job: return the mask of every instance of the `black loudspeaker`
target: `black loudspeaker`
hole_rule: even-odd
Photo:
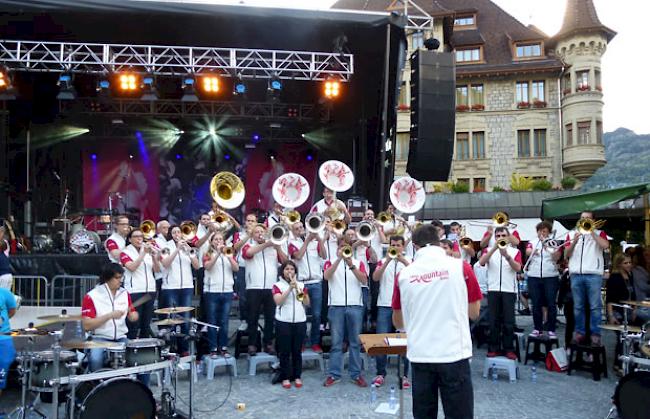
[[[453,154],[455,123],[455,71],[453,53],[438,52],[426,50],[418,50],[410,58],[411,72],[410,90],[411,94],[411,119],[409,152],[407,166],[407,171],[410,176],[421,181],[447,181],[449,174]]]

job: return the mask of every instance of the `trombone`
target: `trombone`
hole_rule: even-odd
[[[580,218],[577,223],[577,228],[580,233],[584,235],[592,233],[595,230],[601,228],[605,224],[606,220],[594,220],[590,218]]]
[[[282,245],[288,240],[289,236],[289,230],[287,226],[283,224],[275,224],[269,231],[268,235],[268,239],[275,245]]]
[[[371,222],[367,221],[361,221],[357,226],[355,230],[357,237],[360,241],[369,241],[373,239],[377,232],[375,226]]]
[[[180,224],[180,227],[182,235],[182,240],[186,241],[187,242],[191,241],[196,237],[197,227],[195,223],[191,221],[185,221]]]
[[[497,241],[497,245],[499,249],[503,249],[507,248],[509,243],[507,239],[503,238]]]
[[[318,213],[311,213],[306,217],[305,222],[306,228],[309,233],[320,234],[324,229],[326,225],[325,222],[325,218],[322,214]]]
[[[471,221],[467,224],[478,226],[493,227],[510,227],[514,228],[517,227],[517,224],[510,222],[508,215],[505,213],[500,211],[495,213],[490,221]]]

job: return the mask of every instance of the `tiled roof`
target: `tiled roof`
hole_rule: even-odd
[[[558,39],[580,32],[600,31],[604,33],[607,38],[608,42],[616,35],[616,32],[603,25],[599,19],[594,5],[592,0],[568,0],[566,8],[562,27],[558,33],[553,38]]]
[[[513,59],[513,44],[522,41],[536,41],[550,43],[550,38],[536,27],[524,25],[490,0],[441,0],[429,1],[419,0],[417,4],[432,15],[457,15],[467,13],[476,13],[476,29],[455,29],[450,39],[445,39],[455,48],[473,45],[483,45],[483,62],[479,64],[463,64],[457,66],[456,71],[459,76],[467,76],[480,73],[484,76],[501,75],[523,71],[561,71],[561,62],[544,50],[546,54],[538,59],[519,61]],[[377,11],[386,9],[393,1],[387,0],[340,0],[332,7],[340,8]]]

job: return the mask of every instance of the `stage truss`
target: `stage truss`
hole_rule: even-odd
[[[184,75],[211,72],[226,76],[240,76],[246,78],[265,78],[278,77],[282,79],[317,81],[332,79],[348,82],[354,71],[354,60],[352,54],[320,52],[205,47],[84,43],[13,40],[0,40],[0,62],[11,68],[23,71],[40,72],[74,72],[103,74],[110,72],[128,71],[161,75]]]

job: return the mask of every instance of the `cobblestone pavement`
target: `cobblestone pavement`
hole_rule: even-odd
[[[304,387],[300,389],[293,388],[286,390],[279,385],[270,385],[271,374],[267,366],[260,366],[256,376],[247,376],[248,364],[246,355],[238,360],[239,377],[230,379],[223,369],[218,369],[214,380],[208,380],[202,375],[195,387],[194,404],[196,418],[284,418],[288,417],[313,418],[381,418],[389,415],[374,413],[370,406],[370,388],[359,388],[347,378],[329,388],[322,387],[324,376],[317,367],[308,366],[303,373]],[[610,368],[609,378],[594,382],[589,373],[579,372],[571,376],[546,371],[542,365],[538,365],[538,380],[534,383],[531,379],[531,364],[520,364],[520,380],[511,384],[504,373],[500,374],[499,379],[496,383],[481,377],[485,353],[485,346],[474,352],[472,363],[472,375],[474,387],[475,417],[485,419],[583,418],[587,419],[604,418],[608,413],[616,383]],[[396,366],[392,361],[386,383],[378,392],[378,402],[387,401],[391,385],[396,384]],[[2,395],[0,402],[0,411],[10,411],[20,399],[17,390],[11,390]],[[183,377],[178,383],[179,397],[187,401],[188,379]],[[404,393],[405,401],[405,417],[411,417],[412,394],[407,389]],[[613,337],[611,333],[605,336],[610,366],[613,349]],[[374,377],[374,366],[371,361],[372,370],[363,373],[369,382]],[[518,323],[523,326],[530,322],[530,317],[518,318]],[[245,411],[237,411],[236,403],[246,403]],[[160,388],[153,386],[153,391],[157,395]],[[444,417],[440,408],[439,418]],[[186,408],[181,401],[178,406]]]

